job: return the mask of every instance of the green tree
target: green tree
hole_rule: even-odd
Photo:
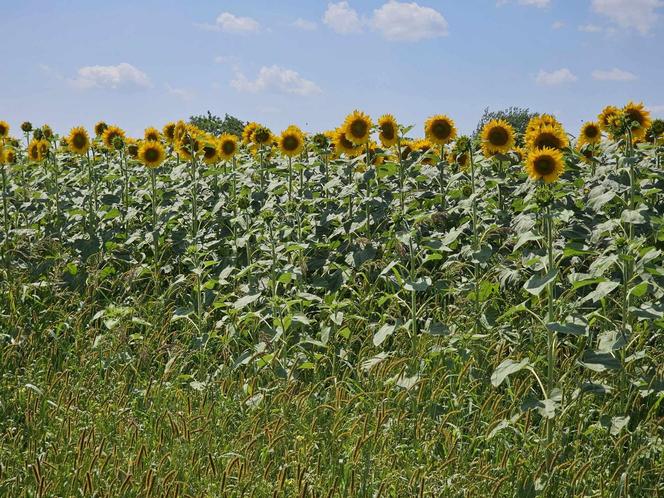
[[[208,110],[206,114],[196,115],[189,118],[190,123],[205,131],[218,136],[223,133],[230,133],[240,137],[246,123],[235,117],[226,113],[223,119],[218,116],[214,115]]]
[[[495,119],[501,119],[507,121],[514,129],[518,137],[516,141],[520,143],[524,134],[529,121],[532,118],[539,115],[539,113],[531,112],[528,108],[510,107],[509,108],[497,111],[490,111],[488,107],[484,111],[483,115],[478,124],[473,136],[474,140],[478,140],[484,125]]]

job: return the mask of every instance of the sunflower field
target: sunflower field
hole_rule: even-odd
[[[417,128],[400,124],[389,114],[376,119],[356,110],[335,130],[310,135],[293,125],[277,134],[259,123],[248,123],[242,136],[209,134],[181,121],[146,130],[140,139],[129,137],[121,127],[100,122],[91,131],[78,126],[63,134],[26,122],[16,131],[0,120],[1,214],[0,233],[0,496],[191,497],[226,496],[524,496],[664,496],[664,121],[653,120],[643,105],[631,102],[623,107],[610,106],[579,130],[565,130],[553,115],[536,115],[522,134],[500,119],[489,122],[478,136],[460,136],[451,117],[436,114]]]

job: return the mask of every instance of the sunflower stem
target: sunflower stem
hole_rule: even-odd
[[[292,202],[292,160],[291,156],[288,156],[288,190],[289,208],[290,210],[290,202]]]
[[[402,217],[405,216],[405,202],[404,179],[405,174],[402,155],[401,144],[401,139],[399,136],[397,139],[397,151],[399,163],[399,176],[400,198],[400,205]]]
[[[157,191],[156,172],[156,168],[150,168],[152,196],[151,200],[152,208],[152,227],[153,231],[152,235],[153,239],[153,255],[154,273],[156,279],[158,275],[158,266],[159,254],[158,250],[159,246],[158,218],[157,209]]]
[[[555,381],[554,376],[555,372],[556,352],[556,337],[554,331],[547,327],[547,396],[551,396]],[[553,216],[551,212],[550,202],[546,207],[545,215],[543,220],[545,227],[547,248],[548,272],[550,273],[555,270],[555,264],[553,248]],[[548,310],[547,317],[547,323],[554,322],[555,318],[554,303],[554,297],[556,278],[555,276],[547,285]],[[547,424],[547,440],[549,444],[552,442],[553,430],[553,421],[549,420]]]
[[[2,191],[3,209],[4,231],[4,239],[3,243],[4,247],[3,254],[3,258],[7,264],[9,261],[8,257],[9,253],[8,249],[9,239],[10,222],[9,218],[8,201],[7,194],[8,196],[7,176],[6,169],[4,164],[0,164],[2,179]]]
[[[469,149],[468,151],[470,163],[471,175],[471,188],[472,204],[471,202],[472,216],[473,246],[475,252],[479,252],[479,241],[477,221],[476,185],[475,184],[475,163],[474,161],[472,145],[469,145]],[[480,321],[479,279],[479,265],[478,261],[474,261],[473,275],[474,285],[474,292],[475,322],[474,324],[476,333],[479,329]]]

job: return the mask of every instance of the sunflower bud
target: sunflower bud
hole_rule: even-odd
[[[542,208],[549,206],[553,200],[553,195],[549,188],[543,186],[539,186],[536,192],[536,201],[539,207]]]
[[[472,187],[469,185],[464,185],[462,192],[464,197],[470,197],[472,194]]]
[[[33,128],[31,123],[27,121],[21,124],[21,129],[26,133],[27,133],[31,132]]]
[[[240,197],[238,200],[238,206],[243,210],[248,208],[250,203],[248,198],[246,197]]]
[[[33,137],[37,140],[39,140],[43,138],[43,133],[41,129],[38,128],[34,130]]]
[[[123,138],[119,136],[116,136],[113,140],[113,147],[117,150],[119,151],[123,149],[125,144]]]
[[[626,238],[624,237],[618,237],[616,240],[616,247],[620,250],[621,250],[627,247],[628,242]]]
[[[49,125],[43,125],[41,129],[42,134],[45,139],[50,140],[53,136],[53,132]]]
[[[275,214],[272,210],[266,209],[261,212],[261,217],[266,223],[270,224],[273,220],[275,218]]]

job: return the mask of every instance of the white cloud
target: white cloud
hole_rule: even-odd
[[[448,24],[445,18],[437,11],[428,7],[423,7],[414,2],[410,3],[402,3],[395,0],[391,0],[374,11],[370,26],[381,32],[386,39],[397,41],[416,41],[424,39],[448,35]]]
[[[571,83],[577,81],[578,78],[567,68],[563,68],[551,72],[547,72],[541,69],[536,78],[536,82],[541,85],[550,86],[560,85],[566,83]]]
[[[184,101],[191,101],[195,97],[194,93],[188,90],[180,88],[175,88],[168,84],[165,85],[168,94],[180,99]]]
[[[300,18],[297,18],[292,24],[292,26],[305,31],[312,31],[317,29],[317,25],[315,22],[308,20]]]
[[[249,17],[236,16],[228,12],[222,12],[216,19],[215,24],[210,28],[230,33],[242,34],[259,32],[260,28],[260,24],[254,19]]]
[[[609,70],[596,70],[592,72],[592,76],[595,80],[606,81],[633,81],[637,79],[637,76],[633,73],[616,68]]]
[[[538,7],[539,8],[544,8],[550,6],[550,0],[517,0],[517,3],[521,5]],[[497,0],[496,6],[501,6],[506,4],[510,2],[510,0]]]
[[[656,10],[664,6],[663,0],[592,0],[592,9],[599,14],[607,17],[622,28],[629,29],[635,29],[642,34],[647,34],[660,18]]]
[[[308,96],[318,94],[323,91],[312,81],[305,79],[295,71],[281,67],[276,65],[268,66],[264,66],[260,69],[256,79],[252,81],[247,78],[244,74],[238,71],[235,78],[231,82],[231,86],[237,90],[242,92],[257,93],[265,91],[273,91]]]
[[[345,34],[358,33],[362,31],[362,22],[357,12],[351,8],[347,1],[341,1],[337,3],[329,3],[323,17],[323,23],[339,34]]]
[[[602,28],[596,25],[590,24],[585,24],[587,25],[582,25],[578,26],[578,30],[583,32],[594,33],[601,32]]]
[[[556,21],[552,24],[551,28],[557,30],[563,28],[565,25],[565,23],[561,21]]]
[[[152,86],[148,77],[145,73],[129,63],[121,63],[117,65],[105,66],[98,65],[81,67],[77,70],[77,77],[70,80],[71,84],[80,89],[102,88],[113,89],[128,88],[132,87],[145,88]]]

